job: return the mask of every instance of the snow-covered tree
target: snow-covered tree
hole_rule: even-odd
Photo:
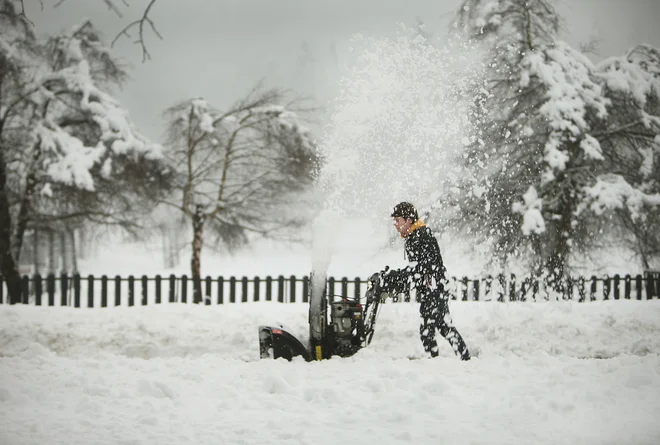
[[[300,115],[284,104],[285,97],[281,91],[256,89],[227,111],[217,110],[202,98],[186,100],[171,107],[164,113],[168,122],[167,155],[172,165],[178,166],[175,182],[175,194],[163,203],[185,214],[192,227],[191,273],[194,278],[201,277],[201,253],[207,228],[217,239],[213,240],[231,248],[246,242],[249,233],[275,238],[287,233],[301,222],[289,210],[311,183],[316,167],[315,145],[311,133],[303,124]],[[195,302],[201,301],[201,295],[196,291]]]
[[[594,197],[589,207],[597,215],[614,215],[615,230],[638,257],[643,267],[648,270],[654,264],[660,264],[660,179],[660,50],[648,45],[637,45],[621,56],[608,58],[597,64],[597,75],[604,83],[604,93],[610,101],[608,118],[594,134],[602,149],[603,161],[608,167],[608,174],[598,177],[596,183],[587,190]]]
[[[459,11],[457,23],[469,38],[490,48],[487,62],[490,71],[475,102],[473,110],[474,134],[465,154],[467,174],[461,188],[464,192],[454,203],[459,210],[457,222],[469,233],[492,245],[496,258],[506,262],[514,258],[528,261],[535,273],[545,272],[558,288],[573,253],[589,251],[591,242],[598,237],[595,217],[614,190],[625,193],[623,197],[633,212],[635,203],[654,204],[657,197],[645,181],[630,180],[630,175],[621,175],[622,169],[636,175],[614,159],[623,156],[637,159],[642,152],[639,146],[614,143],[613,135],[624,139],[644,127],[646,141],[652,141],[657,129],[655,118],[639,110],[651,90],[636,91],[634,76],[642,76],[643,68],[619,72],[629,84],[624,101],[614,101],[606,65],[596,66],[585,56],[558,38],[560,22],[550,2],[543,0],[506,0],[494,1],[466,0]]]
[[[111,56],[93,25],[88,21],[64,34],[42,41],[35,38],[25,18],[16,14],[11,1],[4,0],[1,5],[0,60],[0,215],[3,229],[0,234],[0,248],[3,258],[0,270],[10,281],[16,279],[15,256],[19,254],[23,235],[28,225],[49,224],[55,220],[80,221],[85,219],[103,223],[120,223],[134,218],[135,198],[157,192],[166,174],[160,148],[146,140],[135,128],[126,112],[110,93],[110,83],[122,80],[126,73]],[[11,289],[12,298],[16,298],[15,289]]]

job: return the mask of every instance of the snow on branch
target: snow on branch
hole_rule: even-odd
[[[67,34],[51,39],[48,47],[51,59],[44,62],[33,83],[39,88],[29,97],[33,104],[40,109],[42,117],[36,122],[32,137],[47,157],[46,175],[52,180],[90,191],[94,191],[94,181],[91,171],[100,161],[104,163],[101,172],[106,177],[110,176],[111,164],[108,160],[114,156],[130,154],[143,156],[147,159],[162,159],[161,147],[151,143],[137,131],[127,112],[116,99],[98,86],[98,76],[93,74],[90,65],[99,60],[104,64],[110,63],[91,24],[86,21],[83,25],[75,27]]]
[[[640,45],[630,49],[625,56],[608,58],[597,65],[597,75],[603,79],[610,90],[631,95],[639,106],[644,107],[651,96],[660,100],[660,51],[656,48],[646,45]]]
[[[108,94],[97,88],[90,74],[88,60],[82,59],[75,64],[56,72],[48,74],[40,79],[47,92],[60,94],[75,95],[78,100],[77,104],[84,113],[92,119],[100,131],[100,141],[108,146],[117,154],[125,153],[130,150],[134,150],[154,155],[158,154],[157,147],[147,144],[145,138],[138,134],[129,118],[127,111],[123,110],[118,101]],[[74,49],[78,45],[72,45]]]
[[[650,194],[645,193],[637,187],[631,186],[622,176],[611,174],[598,177],[594,185],[585,189],[586,193],[593,200],[590,206],[591,210],[598,215],[602,215],[606,210],[622,209],[627,208],[630,212],[633,220],[639,216],[643,206],[660,206],[660,193]]]
[[[527,236],[533,233],[536,234],[540,234],[544,232],[546,228],[544,219],[542,213],[543,199],[539,197],[536,189],[531,185],[528,190],[523,196],[523,202],[515,202],[512,206],[512,212],[523,214],[523,222],[521,228],[524,235]]]
[[[545,101],[538,110],[551,131],[545,146],[545,160],[551,169],[545,174],[552,178],[552,169],[563,170],[570,158],[568,153],[564,150],[566,143],[580,140],[587,136],[590,129],[589,117],[591,112],[599,119],[605,118],[608,113],[607,107],[611,103],[603,94],[602,87],[593,76],[594,66],[586,57],[562,41],[556,41],[554,44],[542,50],[528,53],[522,60],[521,87],[526,89],[533,82],[542,84],[545,90]],[[588,156],[598,159],[600,155],[599,143],[592,137],[584,140],[580,145]]]
[[[38,124],[33,132],[46,158],[45,165],[46,169],[45,173],[52,181],[61,183],[89,191],[94,191],[94,181],[90,170],[101,158],[105,151],[103,146],[88,147],[79,139],[71,135],[50,121]]]

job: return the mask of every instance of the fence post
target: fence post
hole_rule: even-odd
[[[236,303],[236,279],[234,276],[230,276],[228,283],[229,283],[229,303]]]
[[[310,282],[309,276],[305,275],[302,280],[303,286],[303,302],[308,304],[309,300],[309,280]]]
[[[212,278],[208,275],[205,279],[205,305],[211,305],[212,285]]]
[[[498,277],[499,288],[497,301],[500,302],[504,302],[505,300],[504,296],[505,294],[506,284],[504,274],[500,273]]]
[[[284,301],[284,278],[282,275],[278,276],[278,302],[283,303]]]
[[[94,306],[94,291],[95,281],[94,276],[90,274],[87,279],[88,282],[87,303],[88,308],[93,308]]]
[[[242,286],[241,293],[242,291],[241,302],[248,302],[248,280],[246,276],[243,276],[241,280]]]
[[[637,300],[642,300],[643,286],[642,274],[638,274],[635,279],[636,281],[636,288]]]
[[[129,275],[128,280],[128,306],[134,306],[134,300],[135,292],[134,294],[135,283],[135,279],[133,275]]]
[[[510,279],[509,297],[509,301],[514,301],[517,299],[516,296],[516,275],[512,273]]]
[[[42,284],[42,278],[40,274],[35,274],[33,279],[34,281],[35,305],[40,306],[42,303],[42,295],[43,291]]]
[[[290,282],[290,295],[289,302],[291,303],[295,303],[296,301],[296,277],[293,275],[291,275],[289,280]]]
[[[231,303],[235,303],[236,301],[236,279],[234,276],[230,276],[229,283],[229,291],[230,295],[229,302]]]
[[[480,297],[480,287],[481,289],[480,283],[480,279],[476,278],[478,279],[473,280],[473,301],[479,301]]]
[[[217,295],[218,304],[224,304],[224,277],[220,276],[219,276],[217,282],[218,280],[218,297]]]
[[[590,298],[591,302],[596,300],[597,286],[597,281],[598,281],[597,277],[592,275],[591,280],[590,294]]]
[[[631,283],[632,279],[630,275],[628,274],[627,273],[624,279],[624,298],[629,300],[631,297]]]
[[[493,279],[492,275],[488,274],[485,280],[485,287],[483,296],[483,300],[487,300],[491,299],[492,289],[492,283]]]
[[[155,277],[155,304],[161,304],[162,302],[162,290],[161,286],[162,282],[162,277],[158,273]]]
[[[121,304],[121,291],[122,279],[119,275],[115,275],[115,284],[114,288],[115,294],[115,306],[120,306]]]
[[[467,301],[468,299],[468,280],[467,276],[464,276],[461,281],[463,285],[462,294],[462,301]]]
[[[344,299],[348,297],[348,278],[346,277],[342,277],[341,282],[341,295],[342,299]]]
[[[539,294],[539,282],[538,277],[533,277],[532,280],[532,297],[534,301],[537,301],[537,298]]]
[[[188,279],[187,275],[182,275],[181,280],[181,302],[185,304],[187,304],[187,297],[188,283]]]
[[[614,279],[614,298],[615,300],[619,300],[620,298],[620,276],[619,274],[615,274]]]
[[[53,273],[49,273],[47,277],[47,285],[48,301],[48,305],[50,306],[54,306],[55,304],[55,276]]]
[[[80,302],[81,296],[81,288],[80,283],[81,279],[80,275],[77,273],[73,275],[74,300],[74,307],[79,308],[80,306],[81,300]]]
[[[584,302],[586,298],[585,285],[585,278],[581,275],[578,281],[578,294],[579,296],[578,301],[580,302]]]
[[[328,294],[330,303],[334,303],[335,291],[335,278],[331,276],[328,280]]]
[[[254,289],[253,298],[255,302],[259,302],[260,300],[260,278],[257,276],[255,276],[253,281],[254,285]]]
[[[3,304],[4,302],[4,279],[2,275],[0,275],[0,304]]]
[[[610,278],[607,274],[603,280],[603,299],[605,300],[609,300],[610,293],[611,289],[611,282]]]
[[[65,271],[60,274],[60,285],[61,297],[60,295],[61,302],[61,306],[68,306],[68,276]]]
[[[193,286],[193,302],[194,304],[198,304],[202,302],[201,280],[201,277],[197,276],[192,276]]]
[[[106,275],[102,275],[101,280],[101,307],[107,307],[107,298],[108,282],[108,278]]]
[[[272,278],[271,276],[267,276],[266,279],[266,301],[272,301]]]
[[[168,299],[169,303],[174,303],[177,301],[176,296],[176,276],[172,273],[169,277],[169,294]]]
[[[22,299],[22,303],[25,304],[29,304],[30,290],[30,278],[26,275],[24,275],[21,279],[20,284],[21,282],[20,288]]]
[[[141,278],[141,303],[143,306],[148,304],[148,277],[144,274]]]

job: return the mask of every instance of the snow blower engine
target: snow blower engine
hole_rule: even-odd
[[[304,343],[280,326],[259,326],[260,358],[284,358],[290,361],[297,356],[301,356],[307,361],[327,359],[333,356],[347,357],[351,356],[371,342],[374,332],[374,327],[379,311],[380,303],[392,295],[386,289],[381,271],[368,278],[364,304],[360,300],[341,297],[336,301],[328,302],[326,278],[315,280],[312,273],[309,300],[309,340]]]

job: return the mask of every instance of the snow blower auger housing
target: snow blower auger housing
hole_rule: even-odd
[[[290,361],[297,356],[301,356],[307,361],[327,359],[333,356],[347,357],[351,356],[371,342],[381,302],[390,295],[384,287],[381,273],[375,273],[367,280],[367,289],[364,299],[364,304],[358,299],[338,297],[336,301],[328,302],[327,293],[327,284],[324,277],[316,282],[312,274],[309,299],[309,339],[303,342],[280,326],[259,326],[260,358],[284,358]]]

